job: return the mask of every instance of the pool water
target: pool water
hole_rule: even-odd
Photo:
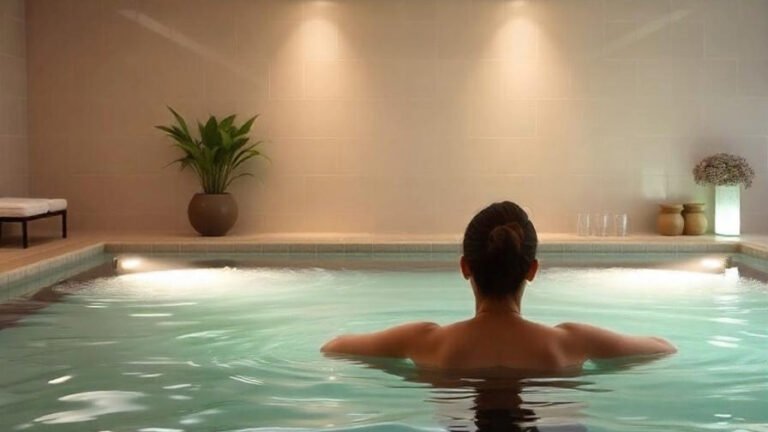
[[[526,291],[523,311],[529,318],[553,325],[566,320],[586,322],[630,333],[661,335],[677,344],[679,354],[654,361],[620,365],[587,363],[582,374],[561,377],[497,378],[457,377],[422,371],[403,361],[361,361],[326,358],[318,350],[323,342],[340,333],[371,331],[414,319],[448,323],[473,315],[472,293],[456,269],[438,266],[411,270],[351,270],[268,268],[203,268],[132,274],[58,285],[55,290],[72,294],[0,332],[0,431],[295,431],[328,430],[383,431],[470,430],[611,431],[768,431],[768,286],[736,275],[619,268],[546,268]]]

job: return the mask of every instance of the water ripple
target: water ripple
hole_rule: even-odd
[[[526,291],[526,315],[550,325],[569,320],[588,322],[632,334],[658,334],[676,343],[679,354],[652,362],[631,362],[615,365],[587,364],[581,374],[570,378],[521,380],[515,383],[476,378],[436,377],[405,362],[330,359],[318,352],[322,343],[340,332],[367,332],[414,319],[447,323],[472,315],[472,293],[453,272],[352,271],[210,270],[195,273],[190,287],[168,275],[88,281],[85,291],[69,286],[72,295],[12,329],[0,333],[0,431],[21,428],[45,430],[46,424],[83,422],[98,419],[102,430],[162,431],[181,430],[262,431],[435,431],[474,425],[478,419],[502,417],[534,426],[619,431],[654,430],[759,430],[753,425],[768,423],[765,407],[768,385],[765,379],[768,297],[766,287],[752,282],[726,282],[716,275],[678,275],[667,281],[663,272],[633,274],[631,269],[546,269]],[[70,411],[59,410],[61,403],[83,404]],[[110,416],[106,414],[139,410],[147,413]],[[134,318],[117,321],[115,311]],[[98,392],[107,382],[111,391]]]
[[[94,391],[92,392],[78,393],[69,395],[59,398],[60,401],[67,402],[87,403],[91,406],[77,410],[63,411],[45,415],[37,418],[33,421],[46,424],[57,424],[83,422],[95,420],[99,417],[110,414],[125,412],[140,411],[147,408],[133,402],[146,394],[138,392],[114,391]]]

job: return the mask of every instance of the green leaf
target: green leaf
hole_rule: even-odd
[[[230,134],[224,131],[225,130],[220,130],[219,132],[222,145],[223,148],[228,149],[232,147],[234,142]]]
[[[250,130],[254,122],[258,116],[255,116],[246,121],[246,123],[237,131],[236,136],[241,136],[247,134]]]
[[[187,125],[185,121],[182,116],[179,115],[174,109],[169,106],[167,108],[169,109],[175,118],[177,122],[181,127],[182,131],[189,137],[189,133]]]
[[[217,120],[214,116],[210,116],[202,131],[202,135],[201,137],[204,145],[209,148],[214,147],[220,145],[220,137],[218,131],[219,129]]]
[[[168,164],[179,164],[180,169],[192,169],[198,177],[201,186],[206,193],[223,193],[234,180],[242,177],[251,176],[251,172],[241,172],[245,162],[256,157],[268,158],[255,148],[263,141],[250,142],[248,135],[257,116],[250,118],[243,125],[237,126],[236,121],[236,115],[230,115],[219,121],[212,114],[205,123],[196,122],[199,138],[192,136],[184,119],[172,108],[167,107],[172,113],[177,124],[154,126],[173,140],[173,145],[185,155]]]
[[[219,125],[219,129],[223,130],[227,130],[231,128],[234,121],[236,117],[236,115],[231,115],[221,120],[221,121]]]

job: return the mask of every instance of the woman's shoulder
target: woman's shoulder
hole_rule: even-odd
[[[664,354],[671,354],[677,351],[671,343],[661,338],[652,336],[630,336],[592,325],[580,323],[563,323],[555,326],[564,332],[565,340],[570,342],[570,347],[575,348],[587,358],[596,359],[637,356]]]
[[[422,337],[430,334],[442,328],[439,324],[432,322],[422,321],[424,322],[414,322],[403,324],[395,328],[405,333],[409,333],[415,337]]]

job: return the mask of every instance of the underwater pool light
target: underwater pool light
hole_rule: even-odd
[[[703,268],[711,270],[723,270],[725,265],[724,259],[708,258],[703,258],[700,263]]]
[[[122,270],[131,271],[139,269],[143,263],[142,259],[135,257],[130,257],[126,258],[116,259],[116,266],[118,270]]]
[[[130,280],[146,284],[149,287],[168,287],[172,288],[177,287],[182,287],[186,289],[193,289],[197,287],[207,287],[217,283],[227,282],[225,278],[227,271],[223,269],[177,269],[175,270],[162,270],[128,274],[121,276],[126,280]]]
[[[153,257],[145,257],[130,255],[125,256],[118,256],[113,259],[113,267],[117,275],[125,275],[130,274],[151,272],[174,269],[185,268],[184,263],[175,262],[171,260]]]

